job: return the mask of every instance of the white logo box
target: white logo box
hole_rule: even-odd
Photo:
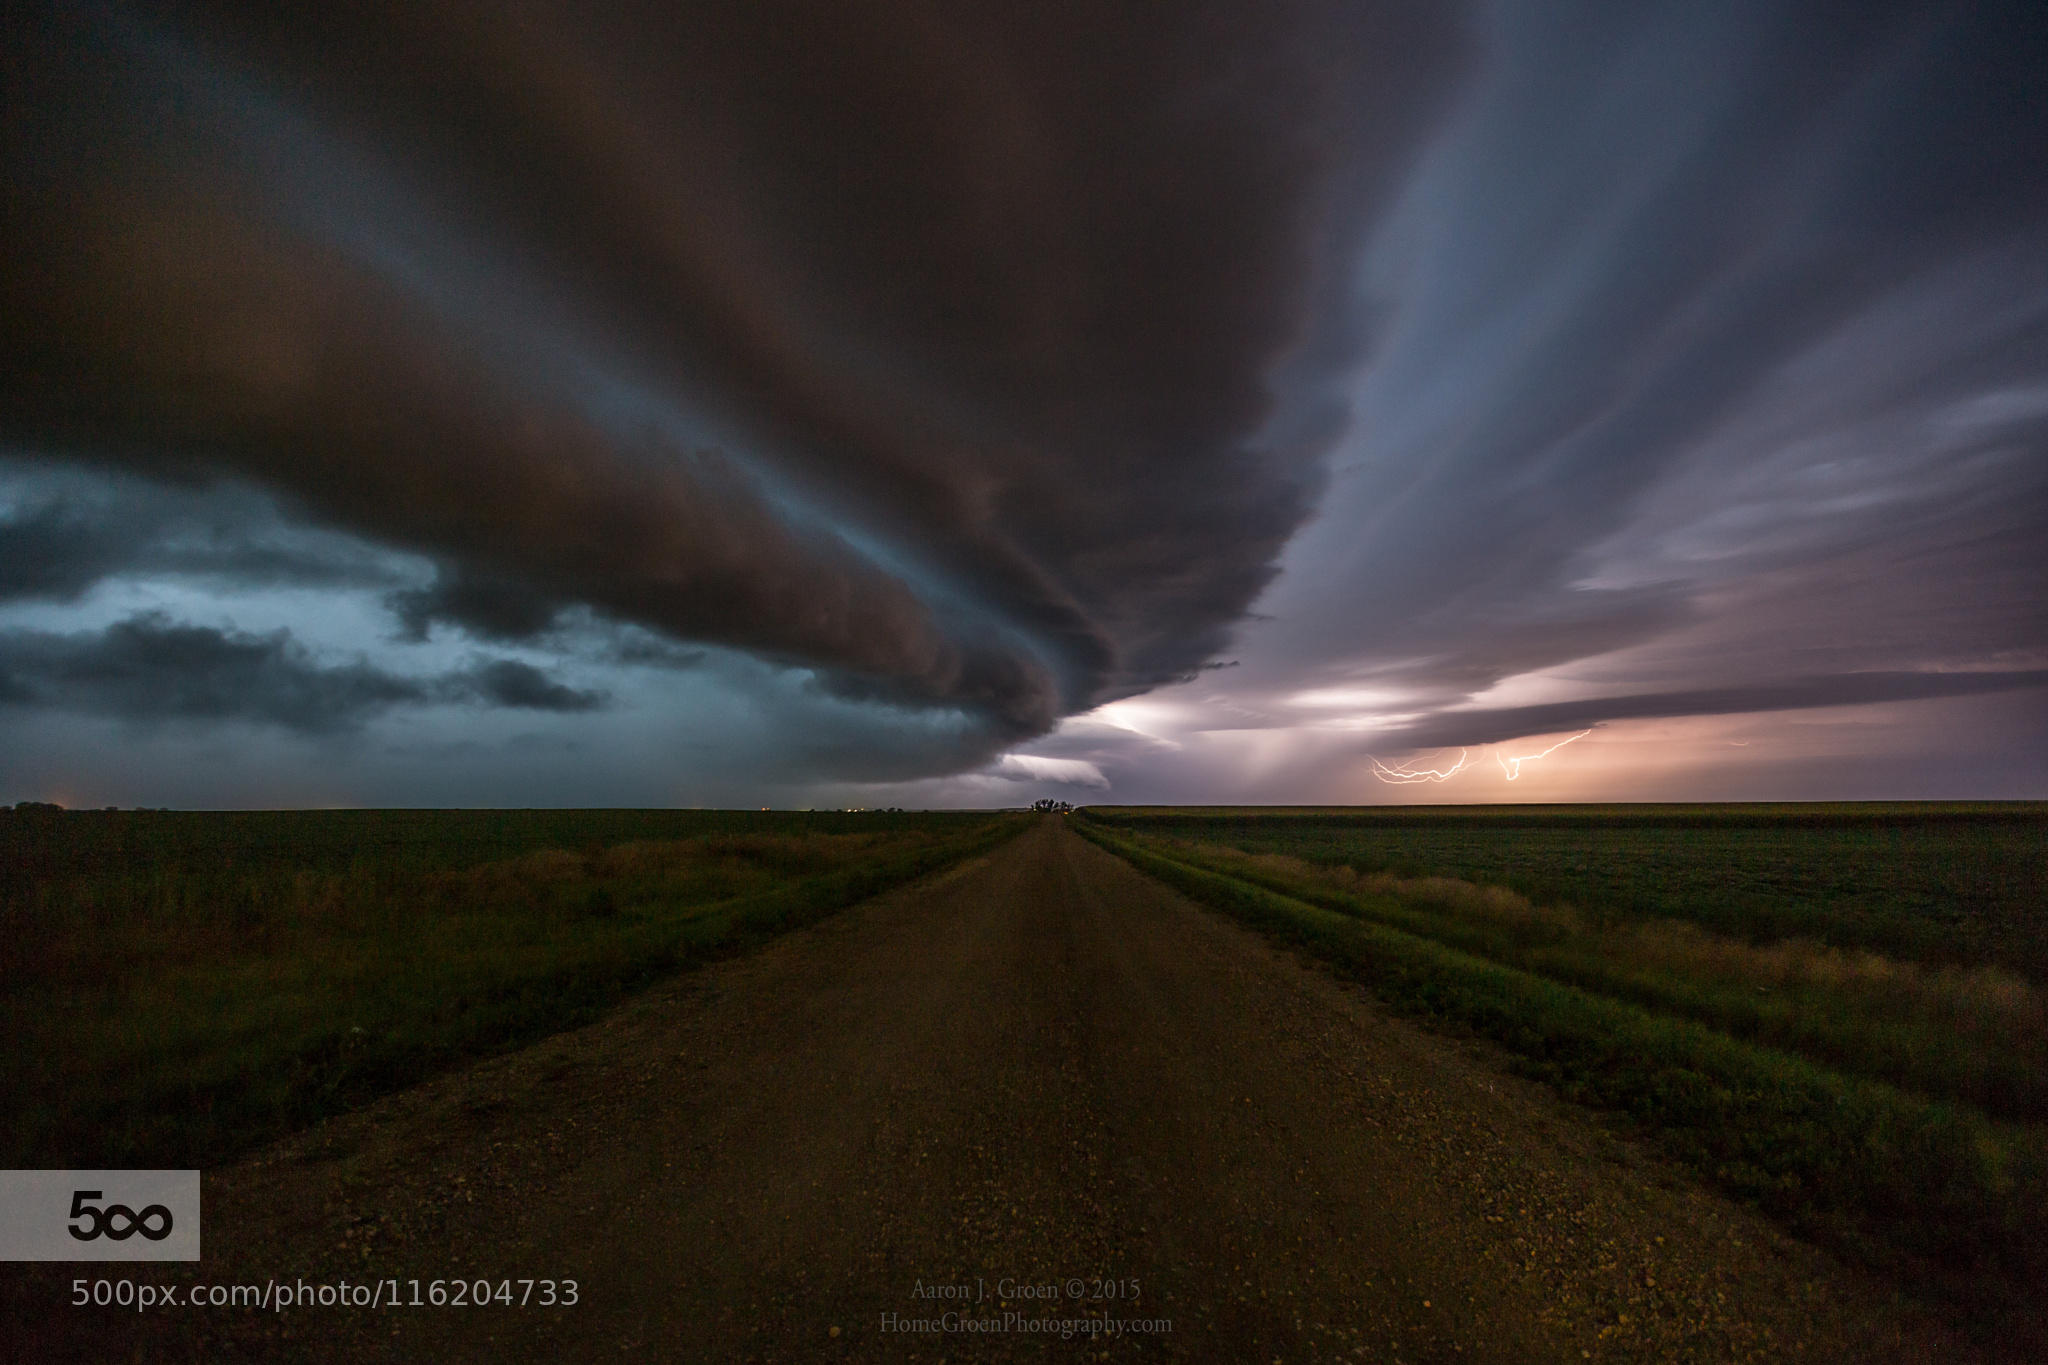
[[[196,1170],[0,1170],[0,1261],[196,1261],[200,1259],[200,1172]]]

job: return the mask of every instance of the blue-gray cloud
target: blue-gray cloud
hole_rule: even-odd
[[[552,679],[543,670],[519,660],[499,659],[479,662],[463,670],[434,681],[433,690],[437,696],[459,700],[471,698],[492,706],[559,712],[581,712],[603,708],[610,699],[601,691],[576,689]]]
[[[566,603],[543,595],[516,579],[485,577],[462,569],[443,567],[429,586],[396,590],[385,599],[400,624],[402,638],[415,642],[426,640],[434,624],[447,624],[481,638],[506,642],[527,642],[546,636],[559,625]]]
[[[598,710],[608,701],[602,693],[568,687],[521,660],[484,659],[445,674],[421,677],[396,674],[363,661],[323,664],[287,631],[255,634],[176,622],[160,614],[142,614],[96,631],[65,633],[16,629],[0,633],[0,705],[77,712],[136,723],[250,721],[310,734],[345,732],[397,707],[448,704],[566,712]]]
[[[0,459],[0,601],[75,602],[102,583],[114,578],[182,579],[234,589],[273,587],[359,588],[391,585],[404,577],[400,567],[372,547],[302,525],[271,498],[249,488],[204,481],[170,482],[19,457]]]

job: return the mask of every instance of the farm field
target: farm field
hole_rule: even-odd
[[[1675,918],[1751,939],[1809,937],[1838,947],[1862,947],[1940,963],[2004,965],[2037,980],[2048,980],[2048,803],[1894,803],[1326,808],[1090,808],[1090,817],[1117,828],[1401,877],[1444,876],[1506,887],[1540,903],[1566,903],[1597,918]]]
[[[1331,960],[1405,1013],[1506,1047],[1516,1068],[1594,1106],[1620,1112],[1719,1185],[1862,1257],[1968,1267],[1967,1280],[2034,1265],[2048,1171],[2048,999],[2042,976],[2048,811],[2038,805],[1405,809],[1398,811],[1089,809],[1076,824],[1081,833],[1194,898]]]
[[[989,847],[1018,828],[1017,818],[972,814],[614,811],[71,812],[27,806],[0,812],[0,997],[0,1166],[187,1166],[208,1163],[436,1072],[585,1021],[660,975],[805,922]]]

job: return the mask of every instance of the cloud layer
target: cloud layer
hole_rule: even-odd
[[[355,745],[359,796],[499,794],[517,772],[604,800],[989,801],[1089,790],[1153,800],[1414,798],[1373,778],[1370,759],[1494,744],[1515,755],[1592,726],[1542,767],[1608,771],[1611,791],[1685,793],[1685,774],[1751,760],[1761,786],[1711,778],[1716,794],[1910,795],[1937,768],[1943,794],[2048,788],[2048,92],[2048,14],[2036,3],[1313,0],[1157,7],[1054,1],[847,7],[806,0],[315,6],[275,14],[192,3],[33,7],[0,54],[9,114],[0,133],[0,741],[117,725],[172,737],[240,726],[202,791],[232,794],[234,771],[288,773],[293,744]],[[36,774],[92,769],[94,740],[36,737]],[[408,717],[450,718],[428,744]]]
[[[513,659],[480,660],[438,676],[412,677],[389,672],[362,661],[336,664],[319,663],[287,630],[261,635],[176,623],[160,615],[140,615],[98,631],[67,634],[19,630],[0,633],[0,705],[77,712],[132,722],[253,721],[311,734],[348,730],[398,706],[469,703],[552,712],[599,710],[608,700],[601,692],[574,689],[550,678],[535,666]]]
[[[216,470],[281,490],[309,515],[442,562],[445,580],[398,605],[415,637],[439,616],[505,639],[540,633],[558,602],[824,671],[850,694],[971,713],[995,744],[1044,732],[1063,714],[1186,672],[1218,648],[1312,503],[1328,428],[1276,420],[1276,375],[1310,386],[1352,355],[1339,295],[1357,228],[1389,194],[1446,96],[1459,38],[1451,9],[1414,3],[1204,5],[1165,25],[1148,6],[844,6],[750,1],[677,11],[650,5],[319,7],[265,20],[234,6],[174,6],[169,19],[53,8],[7,61],[23,109],[6,142],[4,435],[23,446],[161,471]]]
[[[2048,22],[2036,6],[1858,6],[1854,15],[1793,5],[1497,5],[1488,22],[1486,72],[1372,242],[1366,276],[1387,317],[1382,346],[1355,389],[1357,419],[1330,489],[1241,645],[1243,675],[1189,687],[1186,727],[1320,727],[1339,752],[1480,744],[1636,717],[1762,713],[1980,690],[2041,692],[2048,637],[2048,103],[2034,74],[2048,57]]]

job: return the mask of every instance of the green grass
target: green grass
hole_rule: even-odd
[[[1689,1019],[1847,1071],[1942,1099],[1964,1101],[1998,1118],[2048,1121],[2048,991],[2001,967],[1934,966],[1795,938],[1761,945],[1709,931],[1689,921],[1647,918],[1593,920],[1569,906],[1539,904],[1510,889],[1443,877],[1400,878],[1217,845],[1141,836],[1165,855],[1359,918],[1365,918],[1543,976]]]
[[[251,1145],[457,1064],[584,1022],[660,975],[796,926],[991,847],[1023,828],[1017,816],[655,812],[286,812],[243,814],[0,811],[7,877],[0,887],[0,1023],[10,1045],[0,1057],[0,1166],[183,1166],[211,1164]]]
[[[1625,1115],[1669,1152],[1719,1185],[1862,1260],[1923,1275],[1955,1297],[2006,1320],[2027,1307],[2048,1271],[2048,1129],[1999,1120],[1974,1105],[1884,1081],[1867,1055],[1847,1052],[1838,1063],[1739,1032],[1717,1009],[1717,994],[1741,996],[1703,965],[1716,959],[1696,942],[1714,937],[1681,921],[1678,952],[1629,956],[1615,949],[1670,921],[1625,920],[1593,929],[1574,912],[1544,908],[1515,892],[1461,881],[1350,874],[1281,856],[1136,832],[1132,821],[1083,818],[1076,825],[1085,836],[1199,901],[1328,959],[1395,1007],[1440,1028],[1482,1036],[1504,1047],[1517,1068],[1579,1101]],[[1734,977],[1777,961],[1755,945],[1721,937],[1713,941],[1736,952]],[[1837,981],[1838,996],[1818,1017],[1855,1018],[1865,1003]],[[1594,828],[1589,842],[1612,848],[1613,833]],[[1782,954],[1784,971],[1796,971],[1796,954]]]
[[[1411,807],[1369,808],[1090,808],[1090,816],[1121,830],[1208,842],[1405,878],[1444,876],[1510,888],[1540,904],[1568,904],[1595,921],[1648,917],[1682,920],[1756,943],[1794,937],[1934,964],[1995,965],[2048,984],[2048,803],[1845,803],[1818,805]]]

